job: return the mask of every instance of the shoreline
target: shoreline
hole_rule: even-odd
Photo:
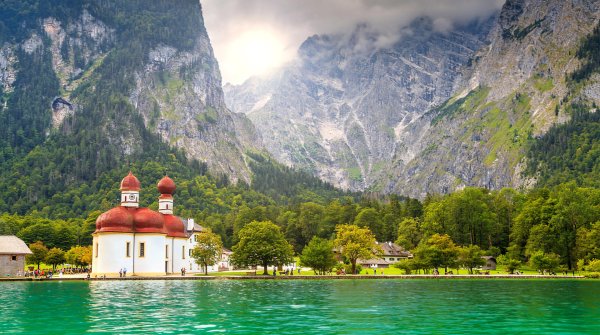
[[[583,276],[547,275],[510,275],[505,275],[408,275],[394,275],[374,276],[362,275],[358,276],[346,275],[304,276],[276,276],[258,275],[236,276],[143,276],[93,278],[87,279],[83,277],[43,278],[22,277],[4,278],[0,278],[0,282],[8,282],[29,281],[33,282],[48,281],[115,281],[150,280],[324,280],[328,279],[343,280],[372,280],[417,279],[516,279],[587,279]]]

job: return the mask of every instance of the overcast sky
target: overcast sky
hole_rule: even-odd
[[[452,22],[463,22],[478,17],[486,17],[501,8],[505,0],[201,0],[206,27],[220,67],[224,83],[240,84],[250,76],[263,74],[292,59],[301,43],[308,37],[315,34],[338,33],[351,32],[358,23],[366,23],[393,42],[399,29],[416,17],[425,15],[433,17],[439,29],[446,29],[452,26]]]

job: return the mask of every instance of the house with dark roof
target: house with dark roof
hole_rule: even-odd
[[[357,263],[364,267],[375,268],[388,268],[392,264],[404,259],[408,259],[413,258],[413,255],[402,247],[392,242],[376,242],[382,251],[382,256],[379,258],[370,259],[366,260],[359,259]]]
[[[9,235],[11,236],[0,236],[0,276],[4,277],[21,275],[24,271],[25,261],[25,256],[32,253],[24,241],[15,236]]]

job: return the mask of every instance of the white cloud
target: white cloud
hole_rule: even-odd
[[[284,0],[280,1],[268,0],[202,0],[205,23],[223,75],[224,82],[240,83],[254,73],[253,69],[242,65],[244,57],[235,46],[237,38],[248,31],[258,31],[269,32],[277,37],[280,55],[270,60],[273,68],[279,66],[292,58],[300,44],[309,36],[316,34],[352,32],[357,24],[366,23],[373,29],[381,34],[380,40],[376,43],[381,45],[394,42],[398,37],[397,31],[418,16],[431,16],[434,20],[434,28],[439,31],[446,31],[451,28],[453,23],[466,21],[479,17],[487,17],[502,7],[504,0]]]

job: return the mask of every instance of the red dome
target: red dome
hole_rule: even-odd
[[[96,221],[96,232],[133,232],[133,217],[132,213],[136,209],[129,209],[125,207],[116,207],[106,212],[105,212],[98,217]]]
[[[163,215],[165,224],[165,227],[167,232],[167,236],[172,237],[180,237],[187,238],[186,232],[185,225],[182,219],[176,216],[172,215]]]
[[[121,191],[138,191],[141,189],[141,185],[138,179],[133,175],[131,171],[130,171],[128,175],[121,181],[120,188]]]
[[[170,177],[166,176],[165,176],[158,182],[157,186],[159,193],[164,194],[173,194],[176,188],[176,186],[174,182]]]
[[[158,233],[165,233],[163,216],[159,213],[154,211],[147,208],[140,208],[135,211],[133,222],[134,221],[135,232]]]

